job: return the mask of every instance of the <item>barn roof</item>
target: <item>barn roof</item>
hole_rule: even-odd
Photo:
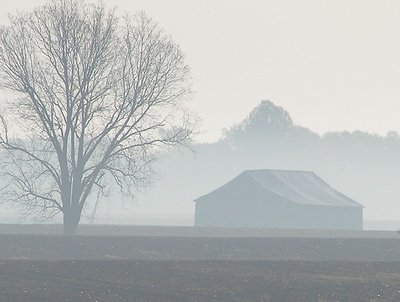
[[[291,202],[304,205],[340,206],[351,207],[362,207],[362,205],[334,189],[313,172],[301,171],[279,170],[264,169],[262,170],[251,170],[245,171],[236,178],[244,177],[246,174],[259,186],[264,190],[271,192]],[[198,200],[202,198],[201,196]]]

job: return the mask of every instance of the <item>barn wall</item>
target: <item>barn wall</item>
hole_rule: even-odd
[[[249,176],[244,174],[233,181],[228,185],[207,195],[196,202],[195,219],[195,226],[210,226],[233,227],[266,227],[266,222],[274,225],[279,222],[278,214],[283,212],[285,202],[279,196],[272,194],[266,195],[265,191],[256,184]]]
[[[287,222],[286,227],[291,228],[316,229],[337,229],[360,230],[363,228],[363,209],[360,207],[347,207],[325,206],[295,205],[286,213],[282,213],[282,217],[287,215],[291,217]]]
[[[281,223],[281,215],[284,211],[283,205],[275,198],[268,200],[268,207],[265,201],[250,198],[246,198],[246,201],[238,200],[237,196],[233,196],[228,200],[222,201],[216,198],[210,198],[205,201],[196,203],[195,218],[195,226],[210,226],[233,227],[275,227]]]

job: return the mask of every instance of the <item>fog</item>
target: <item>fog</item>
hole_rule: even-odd
[[[330,185],[365,206],[364,215],[367,227],[373,227],[395,229],[397,224],[373,224],[367,221],[398,221],[398,214],[395,210],[398,206],[400,195],[398,188],[400,157],[400,138],[397,132],[389,132],[384,136],[358,131],[331,132],[321,135],[297,124],[286,110],[270,101],[263,101],[239,123],[226,130],[223,136],[216,143],[199,143],[193,142],[187,147],[182,147],[164,152],[154,166],[153,183],[131,197],[116,194],[106,197],[94,217],[87,213],[85,222],[134,224],[193,225],[195,199],[220,187],[245,170],[260,169],[275,169],[313,171]],[[3,217],[5,221],[15,221],[15,215],[8,214]]]
[[[400,130],[398,119],[400,92],[398,88],[400,58],[400,22],[398,18],[400,4],[396,1],[338,1],[332,2],[310,1],[201,1],[144,1],[104,0],[108,7],[117,7],[118,12],[144,10],[168,32],[184,51],[187,63],[191,67],[194,92],[189,107],[201,120],[189,149],[181,148],[162,155],[154,167],[154,181],[151,186],[136,193],[134,198],[110,196],[98,211],[97,222],[136,222],[169,224],[172,216],[180,224],[191,225],[194,212],[194,199],[224,184],[244,170],[266,168],[314,171],[335,188],[365,205],[364,216],[366,220],[397,220],[399,193],[398,186],[399,140],[396,131]],[[255,117],[262,121],[272,117],[272,122],[256,124],[251,130],[244,127],[242,121],[264,99],[271,99],[278,109],[266,112],[264,117]],[[1,23],[6,23],[6,15],[17,10],[29,10],[45,1],[2,1]],[[1,215],[4,221],[15,221],[14,211],[4,209]]]
[[[223,130],[238,122],[263,99],[270,99],[290,112],[295,122],[320,134],[330,131],[359,130],[385,135],[388,130],[400,131],[398,119],[400,91],[398,87],[400,68],[400,26],[399,22],[400,3],[394,0],[382,1],[371,0],[337,1],[306,0],[302,1],[230,1],[160,0],[103,0],[108,7],[117,7],[119,12],[144,10],[167,31],[182,48],[186,56],[186,62],[191,66],[194,92],[190,108],[199,114],[202,120],[198,140],[205,142],[218,140]],[[45,1],[7,0],[1,2],[0,22],[5,22],[7,14],[19,10],[28,10]]]
[[[168,301],[400,301],[400,83],[400,1],[391,0],[250,0],[99,0],[0,0],[0,302]]]
[[[296,125],[287,111],[269,101],[264,101],[250,113],[246,119],[226,131],[223,137],[216,143],[191,145],[193,150],[182,149],[165,156],[157,165],[155,170],[159,172],[159,179],[154,182],[153,187],[137,197],[139,211],[173,213],[193,213],[194,205],[191,201],[218,188],[245,170],[258,169],[280,169],[313,171],[333,187],[364,205],[364,216],[366,220],[398,220],[396,210],[400,196],[397,184],[400,174],[397,167],[400,162],[400,139],[397,133],[391,132],[384,136],[374,135],[361,131],[347,132],[332,132],[320,136],[309,129]]]
[[[160,158],[153,167],[153,183],[131,197],[116,194],[106,197],[93,218],[90,212],[86,214],[86,222],[121,224],[192,225],[194,220],[195,199],[212,191],[223,185],[246,170],[259,169],[274,169],[312,171],[334,188],[365,206],[364,217],[366,227],[396,229],[398,224],[371,224],[371,221],[398,221],[397,211],[400,194],[398,188],[400,157],[400,138],[397,132],[389,132],[384,136],[358,131],[331,132],[321,135],[297,124],[286,110],[270,101],[263,101],[240,122],[225,131],[224,135],[215,143],[190,143],[188,147],[180,147],[161,154]],[[14,212],[3,216],[4,221],[15,221]]]

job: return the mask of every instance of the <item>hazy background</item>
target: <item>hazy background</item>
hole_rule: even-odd
[[[287,109],[298,123],[320,133],[330,130],[349,130],[360,129],[383,134],[390,130],[400,130],[399,114],[400,106],[400,2],[395,0],[376,1],[360,0],[268,1],[216,0],[102,0],[110,7],[117,6],[119,12],[144,10],[164,27],[181,46],[187,56],[187,62],[192,68],[195,94],[191,106],[203,119],[203,134],[199,137],[202,141],[217,140],[222,130],[237,122],[263,99],[270,99]],[[1,0],[0,22],[4,22],[7,13],[36,6],[45,1],[31,0]]]
[[[400,1],[381,1],[331,1],[315,0],[293,1],[157,0],[103,0],[109,7],[117,6],[119,12],[144,10],[164,27],[181,46],[187,57],[186,61],[191,66],[195,93],[189,107],[202,118],[200,134],[195,140],[202,143],[217,143],[197,145],[195,154],[183,151],[170,155],[156,166],[159,176],[152,189],[136,197],[136,204],[125,203],[111,208],[103,207],[104,217],[124,216],[129,222],[131,213],[150,215],[169,214],[185,219],[193,213],[192,199],[222,184],[245,168],[281,168],[313,170],[335,187],[367,206],[365,212],[366,219],[398,219],[400,193],[398,189],[400,182],[400,144],[395,134],[385,136],[389,130],[400,131]],[[224,137],[219,143],[224,129],[228,129],[245,118],[263,99],[269,99],[289,112],[294,121],[293,125],[300,125],[309,129],[288,138],[281,133],[260,146],[252,145],[244,139],[240,140],[253,147],[257,154],[252,154],[250,149],[241,150]],[[0,23],[6,22],[7,13],[32,8],[45,1],[1,0]],[[380,135],[360,134],[336,134],[320,137],[324,132],[356,129]],[[249,140],[259,141],[260,137],[270,137],[259,133]],[[285,137],[288,145],[282,145],[276,137]],[[268,145],[275,146],[270,150],[263,150]]]

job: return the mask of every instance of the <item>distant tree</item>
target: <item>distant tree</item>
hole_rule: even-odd
[[[23,206],[26,214],[41,215],[46,219],[62,212],[65,234],[74,234],[85,208],[92,198],[96,203],[110,184],[115,183],[126,193],[149,180],[152,163],[160,146],[180,144],[190,137],[192,130],[190,118],[183,111],[182,103],[190,92],[189,69],[179,48],[160,27],[143,13],[133,16],[118,17],[113,10],[107,10],[102,4],[90,5],[78,0],[56,0],[35,9],[30,13],[22,13],[10,17],[10,24],[0,28],[0,78],[2,87],[11,93],[10,111],[2,116],[3,130],[0,136],[0,144],[8,152],[5,176],[8,180],[7,197],[10,202]],[[18,124],[18,130],[8,131],[11,119]]]
[[[274,104],[270,101],[264,99],[257,107],[252,110],[244,120],[225,131],[222,140],[228,142],[235,149],[243,147],[244,148],[248,147],[251,149],[257,145],[257,148],[270,146],[273,140],[276,144],[276,140],[284,138],[296,130],[295,126],[288,112],[281,107]]]

